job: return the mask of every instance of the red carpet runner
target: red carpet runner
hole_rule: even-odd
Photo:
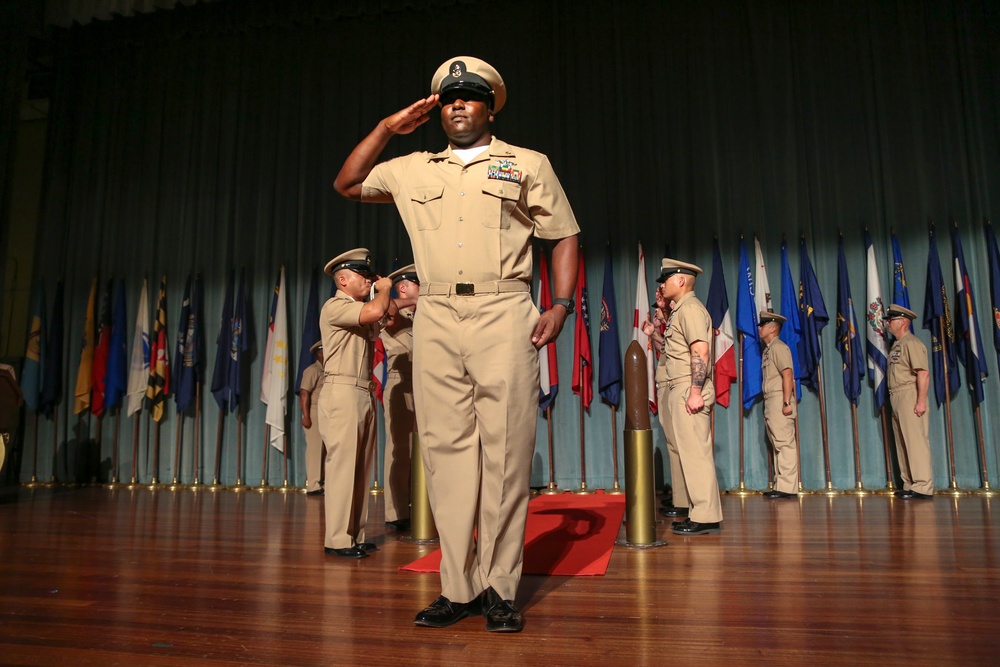
[[[566,576],[583,575],[604,575],[621,525],[625,507],[625,495],[607,495],[600,492],[590,495],[577,495],[566,493],[555,495],[541,495],[530,501],[527,517],[523,574],[560,575]],[[398,569],[419,572],[439,572],[441,552],[436,550],[432,553]]]

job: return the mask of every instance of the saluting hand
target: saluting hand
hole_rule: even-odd
[[[390,134],[409,134],[421,125],[429,120],[429,112],[438,102],[439,95],[435,94],[420,100],[388,117],[383,120],[383,125]]]

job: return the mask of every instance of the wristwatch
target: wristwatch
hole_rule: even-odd
[[[574,313],[575,303],[573,299],[567,298],[554,298],[552,302],[554,307],[556,305],[561,305],[565,307],[567,315]]]
[[[792,403],[789,401],[785,401],[787,402],[783,402],[783,407],[786,407],[791,406]]]

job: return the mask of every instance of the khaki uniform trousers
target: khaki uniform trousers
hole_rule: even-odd
[[[904,490],[912,490],[919,493],[930,495],[934,494],[933,475],[928,430],[929,425],[928,412],[919,418],[913,412],[917,397],[916,385],[907,386],[890,392],[890,400],[892,408],[892,423],[901,475]]]
[[[310,419],[313,426],[304,429],[306,444],[305,456],[306,472],[306,490],[311,492],[322,489],[323,475],[323,463],[324,455],[323,438],[320,432],[319,419],[319,400],[314,396],[310,403]]]
[[[797,405],[792,401],[792,415],[786,416],[782,413],[783,393],[778,392],[771,395],[765,395],[764,404],[764,416],[767,435],[775,452],[775,461],[776,475],[775,490],[785,493],[794,494],[798,492],[798,459],[796,451],[795,430],[795,417],[797,413]]]
[[[365,541],[365,524],[367,520],[369,492],[368,485],[373,470],[376,437],[374,397],[367,388],[327,382],[319,400],[320,431],[327,448],[325,467],[325,517],[326,521],[325,548],[349,548]]]
[[[422,455],[426,471],[429,498],[440,540],[442,595],[457,603],[469,602],[491,585],[502,599],[514,600],[522,571],[525,526],[537,417],[539,374],[538,354],[529,339],[539,317],[528,292],[469,296],[422,296],[414,323],[414,390]]]
[[[658,383],[657,388],[658,412],[658,418],[664,433],[667,444],[667,448],[671,479],[672,505],[676,507],[689,508],[690,504],[687,489],[681,469],[680,460],[676,445],[676,439],[672,431],[669,415],[668,396],[669,388],[667,383]]]
[[[711,435],[711,420],[710,413],[715,401],[714,385],[708,380],[702,390],[702,397],[706,406],[694,416],[687,413],[685,407],[690,388],[690,379],[686,378],[678,382],[669,384],[667,399],[670,427],[673,435],[688,496],[690,509],[689,517],[692,522],[709,523],[723,521],[717,475],[714,463],[714,450]]]
[[[409,375],[404,376],[398,371],[389,371],[383,393],[386,440],[384,463],[385,486],[384,491],[384,512],[386,521],[395,521],[410,518],[410,436],[416,429],[413,398],[412,379]]]

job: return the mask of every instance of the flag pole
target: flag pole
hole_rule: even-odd
[[[288,431],[286,430],[283,434],[283,485],[277,489],[285,493],[293,489],[289,484],[288,479],[289,444]]]
[[[88,482],[91,484],[99,483],[100,456],[101,452],[103,415],[97,417],[97,424],[95,440],[96,458],[96,463],[95,474],[92,475],[88,474]],[[92,456],[88,458],[88,469],[95,464]],[[90,449],[88,438],[88,450]],[[88,470],[88,473],[92,471]],[[89,428],[88,433],[89,436]]]
[[[119,487],[118,472],[119,436],[120,432],[120,416],[121,408],[119,407],[115,415],[115,426],[113,443],[112,462],[112,474],[111,481],[104,487],[110,489],[115,489]]]
[[[802,496],[811,494],[813,492],[804,489],[802,481],[801,445],[799,419],[797,409],[794,421],[794,427],[796,447],[796,453],[798,468],[797,495]]]
[[[886,467],[886,487],[876,492],[883,495],[894,495],[896,490],[894,484],[890,447],[887,425],[887,417],[884,403],[881,409],[881,421]]]
[[[217,491],[226,488],[220,482],[221,456],[221,447],[223,431],[223,426],[226,414],[220,407],[217,425],[217,434],[214,461],[215,459],[214,471],[212,483],[205,488],[211,491]]]
[[[976,405],[974,409],[977,429],[977,436],[980,459],[982,482],[981,488],[972,492],[973,494],[986,497],[994,497],[998,495],[997,491],[992,489],[988,477],[988,472],[986,455],[984,443],[983,430],[981,417],[980,406]]]
[[[951,396],[949,378],[949,371],[947,353],[947,341],[945,337],[945,317],[938,317],[941,344],[942,348],[942,366],[944,374],[946,430],[946,441],[947,445],[950,480],[948,489],[940,492],[942,495],[959,496],[967,495],[957,486],[951,409],[950,404]]]
[[[552,495],[564,492],[559,489],[555,481],[554,464],[553,436],[551,407],[551,403],[545,410],[547,429],[547,444],[549,464],[549,482],[546,488],[540,490],[539,494]]]
[[[612,438],[613,474],[613,486],[609,489],[605,489],[605,494],[610,495],[619,495],[625,493],[619,483],[619,468],[617,456],[618,443],[617,438],[617,428],[616,421],[617,407],[611,404]]]
[[[133,420],[134,424],[133,431],[133,455],[132,468],[130,482],[126,487],[131,490],[138,487],[137,474],[138,444],[139,436],[139,432],[141,428],[141,423],[139,414],[136,414]]]
[[[153,467],[151,482],[148,486],[149,489],[153,490],[161,488],[163,485],[159,482],[158,475],[161,428],[161,422],[154,420],[155,425],[154,436],[154,444]]]
[[[184,417],[183,412],[177,412],[177,425],[175,437],[175,450],[172,482],[169,486],[169,490],[177,490],[182,488],[179,478],[180,462],[180,455]]]
[[[267,468],[268,450],[270,439],[271,425],[266,423],[263,446],[261,477],[261,484],[257,487],[253,487],[253,490],[259,492],[265,492],[269,490],[267,482]]]
[[[857,406],[852,401],[851,406],[853,447],[854,451],[855,473],[855,487],[844,492],[848,494],[859,496],[870,495],[871,491],[864,488],[862,480],[862,474],[860,460],[860,450],[858,430],[857,411]]]
[[[25,486],[31,488],[39,485],[37,474],[38,444],[38,426],[39,422],[38,415],[38,411],[36,410],[33,417],[34,430],[33,431],[33,461],[32,472],[30,480]]]
[[[239,405],[236,406],[237,424],[237,461],[236,482],[233,486],[229,487],[230,490],[238,492],[245,491],[248,487],[243,483],[242,477],[243,424],[242,413]]]
[[[737,368],[738,402],[739,416],[739,435],[738,439],[739,447],[739,484],[737,488],[729,491],[727,493],[742,497],[755,495],[755,492],[746,488],[745,481],[744,434],[744,425],[743,388],[743,345],[744,335],[741,331],[738,335],[738,339],[740,354],[740,362]]]
[[[775,454],[775,450],[772,442],[770,442],[765,433],[765,442],[770,445],[767,452],[768,478],[767,490],[770,491],[774,489],[775,485],[775,464],[774,460]]]
[[[203,486],[200,480],[200,405],[200,384],[195,384],[195,414],[194,437],[193,472],[193,481],[190,487],[193,490],[198,490]]]
[[[49,486],[57,484],[59,481],[56,475],[57,463],[58,439],[58,415],[59,413],[58,406],[54,406],[53,411],[53,440],[52,463],[52,468],[49,482]]]
[[[384,491],[379,482],[379,468],[378,433],[377,405],[376,406],[376,413],[374,421],[375,439],[373,459],[373,482],[370,488],[370,494],[374,496],[381,495]],[[383,404],[383,415],[385,409]]]
[[[584,424],[584,413],[585,409],[584,402],[584,391],[581,385],[580,398],[580,411],[579,415],[580,437],[581,475],[581,484],[579,488],[572,490],[573,494],[590,494],[596,491],[587,487],[586,479],[585,445]],[[579,362],[581,367],[580,372],[581,384],[582,386],[584,374],[582,366],[583,362],[582,357]]]
[[[821,363],[817,363],[817,382],[820,412],[821,418],[821,429],[823,450],[825,471],[825,490],[815,492],[820,495],[833,496],[840,495],[844,492],[833,487],[832,480],[827,421],[826,405]],[[821,342],[821,333],[817,332],[817,340]]]

